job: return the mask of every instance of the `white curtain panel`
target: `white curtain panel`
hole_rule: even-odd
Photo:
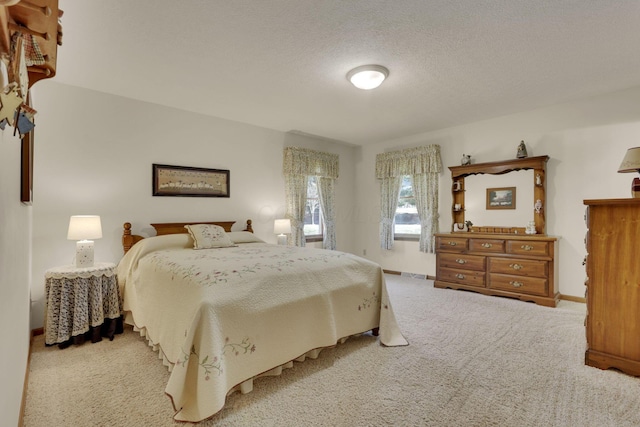
[[[380,227],[380,240],[381,248],[388,250],[392,249],[394,241],[394,220],[397,207],[401,184],[402,180],[402,176],[384,178],[380,180],[381,196]]]
[[[287,237],[288,244],[298,246],[305,246],[304,225],[304,219],[307,189],[307,177],[302,175],[285,175],[285,188],[286,218],[290,219],[291,223],[291,234]]]
[[[324,228],[323,243],[323,249],[336,250],[336,237],[335,220],[336,216],[335,211],[335,196],[334,185],[335,179],[324,177],[318,177],[318,185],[320,205],[323,215]]]

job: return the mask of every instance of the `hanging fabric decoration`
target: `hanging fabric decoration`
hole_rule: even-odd
[[[0,120],[6,120],[9,125],[13,126],[15,121],[16,112],[18,108],[23,102],[18,90],[16,83],[11,83],[5,87],[3,91],[0,92],[0,101],[1,105],[0,110]]]

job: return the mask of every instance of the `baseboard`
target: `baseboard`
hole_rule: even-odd
[[[559,300],[564,300],[573,302],[582,303],[586,303],[586,298],[573,296],[569,295],[564,295],[560,294],[559,298],[561,299]]]
[[[383,272],[387,274],[396,275],[403,275],[403,272],[399,271],[383,269]],[[421,275],[419,276],[425,276],[420,278],[428,280],[435,280],[435,276],[425,275]]]
[[[28,387],[29,375],[31,358],[32,352],[33,340],[35,336],[40,335],[44,333],[44,328],[38,328],[31,330],[29,342],[28,357],[26,366],[22,397],[19,418],[18,423],[18,427],[24,427],[24,415],[26,407],[26,402]]]
[[[588,303],[586,298],[579,297],[575,297],[572,295],[564,295],[560,294],[560,299],[567,301],[576,302],[580,302],[584,304]],[[385,269],[381,270],[387,274],[392,274],[398,276],[402,276],[402,271],[388,270],[383,270]],[[424,279],[427,280],[436,280],[436,276],[430,276],[427,274]]]

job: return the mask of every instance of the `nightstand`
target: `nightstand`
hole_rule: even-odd
[[[48,346],[57,344],[60,348],[65,348],[72,344],[80,344],[89,339],[93,342],[101,341],[103,335],[113,341],[114,333],[122,333],[121,303],[118,288],[115,263],[95,263],[93,267],[78,268],[72,265],[61,266],[47,270],[45,274],[45,342]]]

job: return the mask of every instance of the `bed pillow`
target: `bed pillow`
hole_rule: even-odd
[[[186,225],[185,227],[193,239],[194,243],[193,249],[200,249],[217,248],[234,246],[234,244],[221,226],[210,224],[196,224],[192,225]]]
[[[233,243],[264,243],[264,241],[259,238],[252,233],[247,231],[237,231],[235,232],[228,232],[227,234]]]

